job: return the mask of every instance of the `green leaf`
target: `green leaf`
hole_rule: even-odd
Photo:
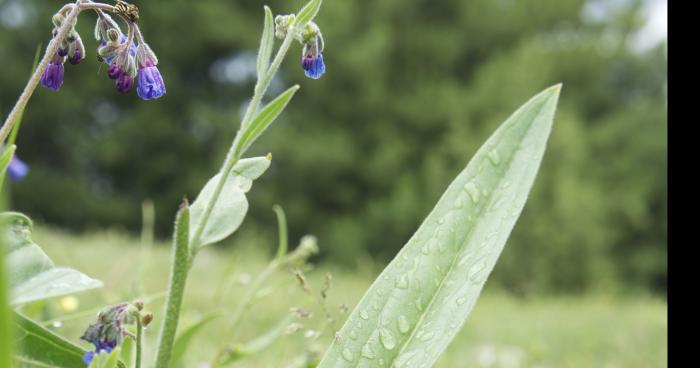
[[[263,132],[267,127],[271,125],[287,105],[300,86],[296,85],[291,87],[265,106],[256,116],[241,135],[241,139],[237,145],[239,154],[241,154],[247,150],[250,146]]]
[[[373,366],[382,359],[388,367],[431,367],[460,329],[473,307],[489,274],[493,268],[524,205],[537,173],[551,128],[560,90],[558,84],[538,94],[520,108],[502,124],[478,151],[468,165],[451,184],[414,235],[374,282],[352,313],[318,367],[326,368]]]
[[[182,359],[194,336],[208,323],[221,316],[217,313],[211,313],[201,318],[196,322],[184,329],[177,337],[173,346],[171,363],[170,364],[171,367],[183,367]]]
[[[1,189],[3,184],[6,176],[9,165],[16,149],[16,145],[11,145],[5,148],[0,156],[0,187]]]
[[[248,208],[248,204],[245,193],[250,190],[253,180],[257,179],[270,166],[271,156],[266,157],[258,157],[240,160],[228,175],[218,199],[214,206],[203,231],[199,243],[200,247],[222,240],[234,232],[241,225]],[[190,208],[190,229],[197,229],[203,217],[207,205],[212,197],[221,174],[217,174],[208,181]],[[190,231],[190,242],[195,232]]]
[[[262,77],[267,71],[272,53],[274,44],[274,24],[272,12],[268,6],[264,6],[265,16],[263,34],[262,32],[261,42],[257,59],[257,65],[258,79],[262,79]]]
[[[15,312],[14,314],[16,343],[18,341],[15,359],[24,363],[31,363],[30,366],[66,368],[85,367],[82,357],[86,351],[33,321],[20,314]]]
[[[323,0],[311,0],[297,13],[296,20],[296,25],[300,28],[306,25],[306,23],[313,20],[316,16],[319,10]]]
[[[101,281],[93,279],[78,271],[68,268],[56,267],[49,257],[44,253],[42,249],[31,240],[32,223],[30,219],[23,214],[11,212],[0,213],[0,225],[5,244],[5,256],[9,272],[8,277],[11,297],[10,304],[16,305],[73,293],[104,286]]]

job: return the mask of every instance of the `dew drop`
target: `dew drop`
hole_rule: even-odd
[[[361,352],[362,356],[368,359],[374,359],[376,355],[369,344],[370,343],[368,343],[364,345]]]
[[[457,266],[461,267],[463,266],[471,260],[472,256],[472,254],[468,254],[464,256],[459,260]]]
[[[420,339],[422,342],[426,342],[430,340],[434,337],[434,333],[432,332],[427,332],[429,333],[425,333]]]
[[[457,299],[456,302],[457,305],[460,306],[465,304],[467,300],[465,297],[461,297]]]
[[[486,265],[486,261],[482,259],[482,260],[475,264],[469,271],[468,276],[469,280],[475,283],[478,283],[482,281],[483,270],[485,269]]]
[[[477,187],[473,182],[468,182],[470,183],[465,184],[464,189],[469,195],[471,199],[475,204],[479,202],[480,193]]]
[[[57,328],[63,327],[62,326],[62,322],[60,321],[55,321],[52,323],[52,327]]]
[[[379,359],[378,363],[380,367],[382,367],[386,364],[385,363],[384,359]]]
[[[415,302],[415,305],[418,311],[423,311],[423,305],[422,298],[419,297]]]
[[[355,331],[356,330],[351,330],[349,334],[349,336],[352,340],[356,340],[357,339],[357,335]]]
[[[362,319],[367,320],[368,320],[369,317],[367,312],[365,311],[361,311],[360,314],[359,314]]]
[[[400,315],[398,318],[397,323],[399,331],[404,334],[407,333],[410,329],[410,324],[408,320],[404,315]]]
[[[458,209],[459,209],[463,208],[463,202],[461,198],[458,198],[455,203],[455,208]]]
[[[491,163],[495,166],[499,165],[499,164],[501,161],[500,155],[496,149],[494,149],[488,153],[488,157]]]
[[[396,288],[403,289],[408,289],[409,285],[409,280],[407,275],[403,275],[398,277],[397,278],[395,284]]]
[[[429,255],[430,254],[430,250],[427,244],[421,248],[421,253],[425,255]]]
[[[397,357],[394,362],[394,366],[397,368],[401,368],[408,367],[408,363],[412,360],[411,359],[419,352],[415,350],[413,351],[405,352]]]
[[[381,342],[385,349],[390,350],[394,349],[395,345],[396,347],[396,342],[393,335],[392,334],[388,329],[384,328],[380,328],[380,338]]]
[[[342,353],[342,357],[347,361],[350,362],[352,362],[354,357],[353,356],[352,352],[347,348],[345,348]]]

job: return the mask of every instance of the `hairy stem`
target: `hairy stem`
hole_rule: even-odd
[[[68,34],[70,30],[74,25],[81,10],[81,0],[77,0],[64,20],[56,35],[47,46],[46,51],[33,74],[30,78],[21,95],[0,129],[0,143],[4,142],[23,111],[36,88],[40,80],[43,73],[50,61],[57,52],[63,40]]]
[[[164,313],[164,320],[161,328],[158,348],[155,365],[156,368],[168,368],[171,360],[173,343],[175,338],[179,319],[179,315],[190,265],[189,240],[189,208],[185,202],[178,213],[175,224],[175,232],[173,242],[174,249],[173,260],[168,291],[168,296]]]
[[[139,368],[141,367],[142,345],[142,322],[140,316],[137,319],[137,328],[136,343],[136,347],[135,368]]]

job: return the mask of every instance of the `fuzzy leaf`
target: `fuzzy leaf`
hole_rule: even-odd
[[[261,79],[266,72],[268,68],[274,45],[274,24],[272,12],[268,6],[264,6],[265,16],[263,33],[257,59],[257,65],[258,79]]]
[[[378,277],[351,314],[318,367],[322,368],[363,367],[375,366],[381,360],[389,367],[431,367],[460,329],[473,307],[489,274],[493,268],[524,205],[537,173],[551,128],[561,86],[554,86],[533,97],[504,122],[479,150],[467,166],[452,183],[414,235]]]
[[[271,156],[243,159],[239,161],[228,175],[218,199],[215,204],[200,238],[198,246],[204,246],[224,239],[234,232],[241,224],[247,212],[248,204],[245,194],[251,187],[252,181],[256,179],[266,171],[270,164]],[[190,241],[192,241],[196,230],[200,225],[207,206],[213,195],[221,174],[217,174],[208,181],[190,208]]]
[[[262,133],[266,129],[270,126],[284,109],[300,86],[296,85],[291,87],[265,106],[255,117],[242,134],[240,140],[237,144],[239,154],[244,153],[250,146]]]
[[[73,293],[104,286],[101,281],[93,279],[78,271],[69,268],[57,267],[38,245],[31,240],[32,223],[30,219],[23,214],[10,212],[0,213],[1,234],[4,238],[5,248],[5,257],[9,271],[8,275],[10,290],[10,304],[16,305]]]
[[[301,28],[301,27],[305,26],[308,22],[313,20],[316,16],[319,10],[323,0],[311,0],[297,13],[296,20],[296,25]]]

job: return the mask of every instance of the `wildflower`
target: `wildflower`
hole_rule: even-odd
[[[319,79],[325,72],[325,66],[321,52],[315,56],[309,52],[302,59],[302,66],[304,70],[306,76],[313,79]]]
[[[128,73],[123,73],[117,78],[116,83],[116,90],[122,93],[126,93],[130,91],[133,87],[134,83],[134,77]]]
[[[12,181],[16,182],[20,180],[26,176],[29,170],[28,165],[15,156],[13,156],[8,166],[7,172],[9,176]]]
[[[303,48],[301,64],[306,76],[313,79],[319,79],[325,72],[325,65],[323,59],[322,53],[324,46],[323,38],[319,28],[314,22],[308,22],[301,33],[301,40],[304,46]]]
[[[82,358],[85,364],[89,366],[96,355],[103,351],[108,353],[120,345],[125,336],[132,336],[126,329],[124,325],[134,324],[139,315],[138,309],[134,305],[127,303],[122,303],[103,309],[98,315],[97,322],[88,326],[81,339],[90,342],[95,346],[95,350],[86,352]]]
[[[145,100],[156,99],[162,97],[166,92],[166,88],[162,77],[156,65],[158,61],[156,56],[147,44],[143,43],[137,47],[136,61],[139,67],[138,74],[138,82],[137,93],[139,97]]]
[[[94,356],[99,354],[103,351],[109,353],[116,347],[116,343],[110,343],[106,341],[102,341],[95,344],[95,350],[86,352],[83,356],[82,359],[86,366],[90,366],[91,363],[94,358]]]
[[[80,63],[85,57],[85,51],[83,43],[78,33],[73,31],[67,39],[68,43],[69,43],[67,55],[68,57],[68,61],[73,65]]]
[[[64,74],[64,64],[65,58],[57,53],[49,63],[43,73],[40,79],[41,85],[46,88],[56,91],[60,88],[63,82]]]

